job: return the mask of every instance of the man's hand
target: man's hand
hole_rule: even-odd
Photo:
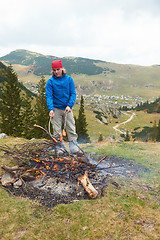
[[[65,110],[66,114],[67,113],[71,112],[71,109],[68,105]]]
[[[52,109],[49,113],[49,115],[52,119],[53,118],[55,113],[54,112]]]

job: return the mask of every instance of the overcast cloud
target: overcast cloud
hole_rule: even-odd
[[[47,55],[51,55],[59,57],[74,56],[96,59],[118,63],[146,65],[160,64],[160,0],[47,0],[43,1],[33,0],[6,0],[1,3],[0,10],[0,57],[5,55],[17,49],[25,49]]]

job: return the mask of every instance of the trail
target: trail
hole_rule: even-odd
[[[120,123],[113,127],[113,129],[123,134],[127,133],[125,132],[124,132],[118,129],[120,125],[122,125],[126,124],[126,123],[131,121],[135,115],[135,113],[133,113],[129,119],[121,123]]]

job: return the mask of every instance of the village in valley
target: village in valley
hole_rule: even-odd
[[[85,104],[85,105],[89,107],[93,107],[95,105],[104,105],[112,107],[119,108],[127,107],[127,109],[132,109],[136,107],[137,105],[148,101],[148,103],[151,103],[155,101],[156,97],[150,97],[150,98],[138,96],[138,95],[133,96],[117,95],[110,95],[90,94],[92,95],[86,94],[82,94],[84,98]],[[39,93],[38,92],[38,84],[36,84],[30,81],[26,82],[23,84],[31,91],[35,94]],[[80,102],[81,94],[80,94],[77,92],[76,104],[80,104]]]
[[[84,93],[83,98],[84,96],[85,105],[88,106],[92,107],[94,105],[102,105],[111,106],[116,108],[120,108],[126,107],[129,109],[135,108],[137,105],[143,103],[147,101],[150,103],[154,102],[156,98],[154,97],[147,99],[149,98],[146,98],[138,96],[123,96],[125,95],[118,96],[114,95],[112,96],[106,95],[102,95],[96,94],[92,96],[90,95],[85,95]],[[81,96],[79,95],[77,95],[76,105],[77,104],[79,104],[79,101]]]

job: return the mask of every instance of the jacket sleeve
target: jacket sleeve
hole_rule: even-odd
[[[72,108],[75,102],[76,98],[76,94],[75,85],[73,80],[71,76],[70,78],[70,95],[68,103],[68,105],[71,109]]]
[[[46,97],[47,105],[49,112],[52,110],[54,111],[53,98],[53,89],[51,79],[49,79],[46,84]]]

